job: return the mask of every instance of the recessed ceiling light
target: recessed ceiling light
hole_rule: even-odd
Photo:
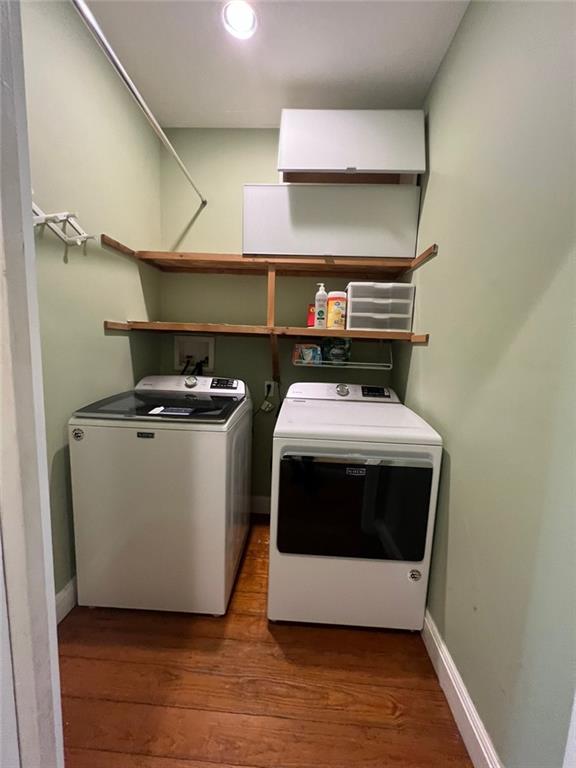
[[[251,5],[244,0],[232,0],[224,6],[222,14],[223,23],[227,31],[238,39],[248,39],[255,33],[257,26],[257,17],[255,12]]]

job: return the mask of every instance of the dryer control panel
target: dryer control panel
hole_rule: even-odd
[[[303,382],[291,385],[287,394],[287,399],[324,400],[387,403],[399,403],[400,401],[394,390],[386,386],[372,385],[363,385],[340,383],[327,383]]]

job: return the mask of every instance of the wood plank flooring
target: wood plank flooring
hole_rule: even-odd
[[[467,768],[471,765],[418,633],[267,623],[266,615],[268,527],[256,524],[251,531],[247,549],[228,614],[222,618],[148,612],[76,608],[59,626],[63,713],[67,768],[388,768]]]

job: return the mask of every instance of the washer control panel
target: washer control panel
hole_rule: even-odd
[[[391,399],[390,389],[386,387],[376,386],[371,386],[363,385],[361,387],[362,397],[367,398],[378,398]]]
[[[234,379],[224,378],[213,378],[209,389],[230,390],[234,390],[238,389],[238,381]]]
[[[190,396],[199,396],[208,394],[212,396],[229,396],[233,394],[240,397],[248,394],[244,381],[232,378],[189,375],[168,375],[166,376],[149,376],[142,379],[135,387],[135,391],[178,392],[185,392]]]

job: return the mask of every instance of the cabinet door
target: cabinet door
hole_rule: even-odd
[[[244,189],[243,250],[245,254],[266,255],[330,256],[413,258],[415,254],[420,188],[408,185],[282,184],[278,185],[246,185]]]
[[[399,173],[404,174],[421,173],[426,170],[424,122],[424,113],[420,110],[310,110],[284,109],[282,113],[279,144],[278,169],[284,172],[334,172]]]

